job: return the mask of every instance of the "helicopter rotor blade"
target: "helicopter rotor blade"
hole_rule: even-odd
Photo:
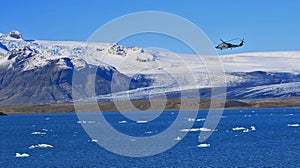
[[[236,40],[242,40],[239,38],[235,38],[227,41],[225,42],[228,42]]]

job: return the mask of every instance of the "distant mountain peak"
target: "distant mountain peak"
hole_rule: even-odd
[[[124,58],[127,54],[140,53],[144,53],[143,49],[139,47],[125,47],[121,45],[115,44],[114,44],[108,49],[108,53],[115,55],[123,56]]]
[[[23,40],[22,34],[18,31],[16,30],[14,30],[8,33],[9,38],[10,37],[18,40]]]

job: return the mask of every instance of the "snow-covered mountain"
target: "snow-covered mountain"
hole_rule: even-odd
[[[128,92],[132,98],[145,98],[150,95],[155,96],[166,93],[173,95],[179,90],[199,90],[195,96],[201,96],[208,97],[211,95],[206,91],[212,87],[209,74],[207,72],[207,66],[199,56],[190,54],[178,54],[170,52],[158,50],[145,50],[139,47],[125,47],[117,44],[99,43],[71,42],[30,40],[24,40],[21,34],[17,31],[13,31],[7,34],[0,34],[0,104],[50,103],[72,101],[72,74],[75,70],[77,73],[92,69],[96,69],[95,91],[99,100],[111,100],[111,83],[114,82],[118,89],[118,93],[113,94],[120,99],[126,99]],[[246,53],[239,54],[209,57],[211,63],[217,62],[222,63],[228,88],[228,97],[233,99],[292,96],[299,96],[300,84],[300,51],[298,52],[268,52]],[[130,88],[124,88],[124,83],[131,81]]]
[[[91,50],[95,50],[95,52],[101,52],[102,48],[105,48],[109,44],[91,44],[87,46],[85,43],[73,42],[57,42],[35,41],[32,40],[28,41],[18,38],[11,37],[10,34],[19,34],[18,33],[0,34],[0,44],[1,48],[0,59],[0,104],[4,105],[19,104],[55,103],[60,102],[67,102],[72,101],[72,75],[74,71],[85,74],[82,79],[87,79],[95,75],[95,91],[96,95],[103,95],[112,93],[111,86],[112,82],[121,91],[129,88],[124,88],[123,83],[131,81],[130,89],[134,89],[142,87],[147,87],[152,81],[145,79],[141,76],[136,76],[137,79],[133,79],[121,73],[114,67],[100,60],[95,59],[83,59],[82,55],[91,48]],[[88,88],[88,83],[80,83],[80,85],[86,85]],[[115,80],[111,81],[114,75]],[[92,63],[98,63],[95,65]],[[82,96],[84,97],[84,92]]]

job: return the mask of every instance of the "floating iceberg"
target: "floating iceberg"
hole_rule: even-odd
[[[238,131],[245,130],[248,128],[242,127],[236,127],[231,129],[234,131]]]
[[[98,142],[98,140],[96,139],[92,139],[91,142]]]
[[[78,124],[86,124],[88,122],[84,121],[77,121]]]
[[[47,133],[45,132],[33,132],[30,134],[35,135],[45,135]]]
[[[95,121],[88,121],[82,120],[84,121],[77,121],[78,124],[95,124],[97,122]]]
[[[202,148],[206,147],[210,147],[210,144],[202,143],[204,144],[200,144],[196,146]]]
[[[208,132],[215,131],[209,128],[203,127],[199,129],[201,130],[199,131]]]
[[[136,123],[147,123],[149,121],[143,120],[139,121],[136,121]]]
[[[256,127],[254,126],[249,127],[251,128],[251,131],[255,131],[256,129]]]
[[[191,128],[189,131],[193,132],[198,131],[200,131],[200,128]]]
[[[250,132],[250,130],[248,129],[244,129],[243,132]]]
[[[205,120],[205,118],[200,118],[195,120],[198,122],[206,121]]]
[[[154,132],[152,131],[146,131],[145,134],[152,134]]]
[[[182,132],[193,132],[200,131],[207,132],[216,131],[209,128],[203,127],[202,128],[198,128],[184,129],[179,130]]]
[[[26,153],[20,154],[21,153],[16,153],[15,157],[29,157],[30,155]]]
[[[48,144],[39,144],[35,145],[31,145],[29,148],[29,149],[40,148],[53,148],[53,146]]]
[[[234,131],[241,131],[246,132],[255,131],[256,129],[256,127],[254,126],[250,126],[250,128],[249,129],[244,127],[237,127],[231,129]]]
[[[188,118],[187,120],[190,122],[194,122],[196,120],[193,118]]]
[[[193,132],[200,131],[200,128],[192,128],[190,129],[182,129],[179,131],[184,132]]]
[[[128,122],[124,120],[117,122],[120,124],[124,124]]]
[[[177,137],[173,140],[178,141],[182,140],[182,138],[178,136],[179,137]]]

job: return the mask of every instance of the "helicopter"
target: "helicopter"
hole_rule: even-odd
[[[224,41],[221,39],[220,39],[222,43],[216,46],[215,48],[217,49],[224,50],[222,49],[227,49],[231,48],[230,49],[243,46],[244,42],[244,39],[234,38],[236,39],[227,40],[229,41]],[[240,43],[238,44],[234,44],[228,42],[233,41],[235,40],[240,40]]]

